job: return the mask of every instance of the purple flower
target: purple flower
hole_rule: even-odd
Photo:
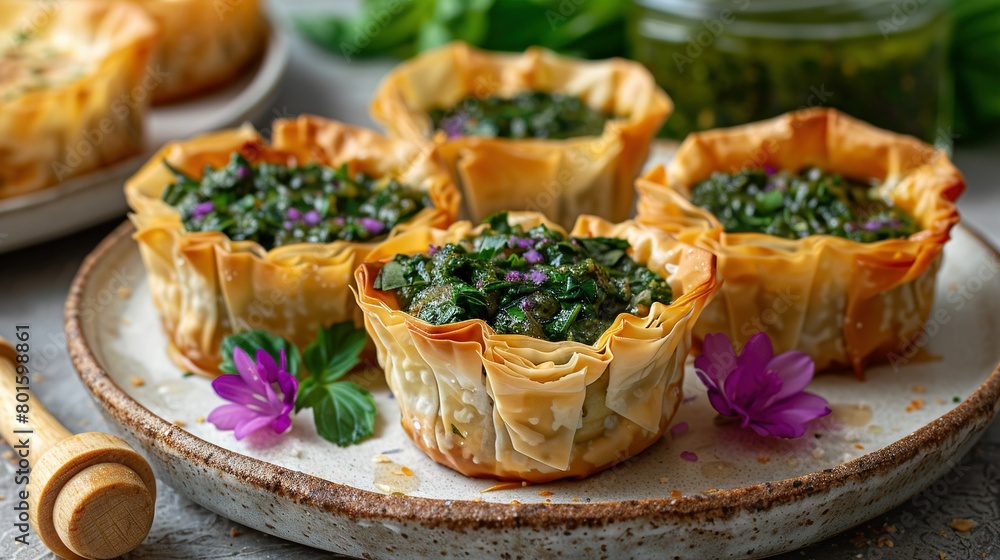
[[[534,247],[534,240],[527,238],[516,236],[511,236],[508,241],[508,246],[511,248],[515,248],[517,247],[526,249]]]
[[[710,402],[721,415],[740,418],[742,427],[749,427],[758,434],[787,438],[801,437],[805,432],[805,423],[830,413],[826,399],[804,391],[814,375],[814,363],[811,357],[800,351],[790,351],[774,356],[771,341],[765,333],[756,333],[748,341],[738,357],[728,337],[720,332],[706,335],[701,356],[695,359],[696,374],[707,387]]]
[[[525,275],[520,272],[512,270],[507,273],[505,277],[505,281],[510,282],[517,282],[525,280]]]
[[[287,231],[292,231],[294,228],[294,223],[291,221],[287,220],[283,222],[283,228]]]
[[[206,201],[198,204],[194,207],[193,212],[193,217],[196,219],[202,219],[210,213],[215,210],[214,203],[210,201]]]
[[[429,255],[433,255],[439,251],[440,247],[434,244],[430,244],[428,248],[427,254]]]
[[[242,179],[246,179],[251,175],[251,171],[249,167],[245,166],[241,166],[237,168],[236,173],[237,178]]]
[[[765,174],[772,175],[777,172],[777,168],[772,165],[768,165],[764,167]]]
[[[360,223],[363,228],[367,230],[371,233],[376,235],[382,233],[385,229],[385,225],[382,221],[371,218],[365,217],[360,219]]]
[[[222,375],[212,380],[212,387],[219,396],[232,403],[220,406],[210,413],[206,420],[221,430],[234,430],[235,437],[239,440],[256,431],[268,427],[280,435],[291,426],[290,414],[293,408],[299,382],[288,372],[285,351],[280,352],[280,367],[271,355],[261,348],[256,351],[256,364],[243,349],[236,347],[232,356],[239,375]]]
[[[542,271],[537,269],[533,269],[526,275],[527,279],[528,279],[536,284],[542,284],[547,281],[548,277],[546,273]]]
[[[530,249],[524,253],[524,257],[529,263],[533,264],[537,264],[543,261],[544,259],[543,255],[535,249]]]
[[[696,462],[698,461],[698,457],[696,453],[689,451],[683,451],[680,455],[681,458],[687,461]]]
[[[862,226],[863,229],[867,231],[876,231],[887,227],[891,229],[898,229],[902,226],[901,221],[895,218],[889,218],[887,219],[875,219],[865,222]]]
[[[297,221],[301,219],[302,215],[301,211],[293,207],[289,207],[286,212],[286,216],[289,220],[293,221]]]
[[[687,433],[689,430],[689,424],[686,422],[679,422],[670,428],[670,433],[674,436],[678,436]]]
[[[303,215],[302,219],[305,224],[310,226],[314,226],[320,223],[321,217],[318,211],[314,209],[307,212]]]
[[[448,138],[453,138],[463,136],[464,133],[463,128],[468,116],[463,112],[458,112],[452,117],[443,119],[440,124],[440,128],[445,132]]]

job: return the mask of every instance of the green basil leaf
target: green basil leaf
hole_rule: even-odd
[[[314,407],[314,419],[318,434],[325,439],[342,447],[359,442],[373,433],[376,413],[375,401],[369,392],[351,381],[340,381],[325,386]]]
[[[356,328],[351,320],[332,325],[327,328],[321,327],[316,338],[305,349],[303,359],[307,369],[319,384],[327,384],[338,380],[360,363],[360,354],[367,341],[367,337],[364,329]]]
[[[374,284],[375,289],[386,291],[398,289],[412,284],[406,277],[406,267],[397,261],[388,261],[382,268],[376,278]]]

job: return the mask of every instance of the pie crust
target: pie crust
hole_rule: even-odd
[[[562,56],[541,48],[530,48],[522,54],[498,53],[480,50],[459,41],[422,54],[397,66],[381,83],[371,103],[371,115],[393,135],[415,141],[425,141],[435,135],[428,109],[451,106],[470,95],[482,98],[492,95],[510,96],[528,89],[578,95],[591,107],[617,116],[606,124],[601,137],[581,137],[562,140],[489,138],[469,136],[446,140],[440,150],[463,192],[466,213],[477,223],[496,211],[519,210],[539,211],[569,229],[578,215],[594,214],[617,222],[629,218],[634,200],[633,182],[647,158],[650,142],[672,110],[672,102],[642,65],[623,59],[588,61]]]
[[[343,241],[286,245],[268,250],[253,241],[233,241],[221,232],[186,232],[179,211],[161,200],[162,191],[175,179],[162,160],[197,178],[206,166],[223,167],[236,150],[252,161],[291,164],[316,161],[334,167],[346,162],[353,173],[361,171],[377,177],[392,176],[409,185],[428,191],[433,204],[402,226],[446,227],[455,221],[461,198],[433,147],[387,138],[369,130],[311,116],[301,116],[294,120],[276,120],[270,146],[250,127],[222,131],[165,146],[124,186],[140,252],[148,273],[150,290],[170,342],[169,352],[174,361],[183,369],[208,374],[217,374],[221,339],[234,332],[260,328],[285,338],[301,348],[308,344],[321,326],[352,319],[360,326],[361,317],[351,292],[354,270],[377,242],[362,243]]]
[[[638,180],[638,221],[664,229],[684,241],[709,250],[718,255],[718,268],[725,281],[722,291],[700,318],[694,333],[699,339],[712,332],[725,332],[732,340],[743,341],[758,330],[768,333],[777,353],[796,349],[812,355],[818,368],[849,366],[860,376],[869,360],[893,360],[893,354],[908,346],[923,326],[933,305],[935,280],[942,249],[959,217],[954,203],[964,190],[964,179],[945,154],[913,138],[881,130],[831,109],[810,109],[748,125],[688,135],[668,168],[656,168]],[[690,188],[715,172],[735,172],[745,168],[770,166],[795,172],[810,166],[862,181],[877,180],[894,203],[916,219],[923,229],[909,237],[872,243],[861,243],[823,234],[792,241],[760,233],[725,233],[716,217],[689,202]]]
[[[127,4],[80,0],[67,2],[9,1],[0,9],[0,34],[4,39],[0,57],[0,199],[30,193],[108,165],[140,152],[143,147],[143,120],[149,101],[142,88],[156,41],[156,24],[140,9]]]
[[[654,303],[646,318],[622,313],[592,346],[576,342],[552,342],[521,335],[499,335],[481,319],[433,326],[399,310],[394,294],[374,289],[373,282],[384,263],[399,253],[413,254],[476,234],[483,227],[460,221],[446,230],[424,227],[411,229],[379,245],[356,271],[357,299],[365,317],[365,325],[376,346],[379,362],[402,413],[402,425],[414,442],[434,460],[469,476],[541,482],[567,477],[585,477],[637,454],[660,438],[681,401],[681,384],[693,326],[702,310],[720,286],[713,254],[680,242],[657,229],[630,222],[615,225],[596,217],[582,216],[571,235],[619,237],[631,242],[631,257],[667,277],[676,297],[671,304]],[[539,213],[510,213],[510,222],[530,228],[540,223],[564,231]]]

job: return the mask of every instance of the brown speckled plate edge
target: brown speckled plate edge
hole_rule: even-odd
[[[406,520],[426,527],[445,528],[461,532],[477,528],[528,528],[549,530],[587,526],[599,526],[612,521],[641,520],[655,524],[682,521],[723,520],[745,510],[757,512],[791,502],[902,467],[925,451],[938,447],[967,428],[973,433],[982,432],[1000,410],[1000,365],[980,387],[954,409],[894,443],[833,468],[797,477],[702,495],[584,504],[507,504],[386,495],[339,484],[249,457],[211,444],[158,417],[125,393],[104,371],[82,335],[81,314],[84,289],[95,265],[119,244],[131,242],[132,226],[128,221],[117,228],[88,255],[74,279],[65,307],[65,329],[72,361],[82,381],[110,417],[129,428],[147,444],[163,448],[185,461],[222,471],[262,491],[354,519]],[[960,224],[993,255],[1000,259],[1000,252],[973,229]]]

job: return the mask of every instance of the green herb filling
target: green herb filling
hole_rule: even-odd
[[[398,255],[381,269],[373,285],[378,290],[393,291],[402,310],[431,324],[448,324],[476,318],[484,320],[499,334],[519,334],[552,341],[570,340],[592,345],[622,312],[645,317],[654,302],[670,304],[673,292],[665,279],[628,256],[629,243],[623,239],[570,237],[541,225],[525,230],[520,226],[509,224],[505,212],[486,219],[487,227],[477,236],[439,247],[432,246],[428,254]]]
[[[234,153],[226,166],[218,169],[207,165],[200,181],[172,168],[177,180],[164,190],[162,198],[181,212],[185,228],[189,231],[221,231],[234,240],[253,240],[267,249],[293,243],[324,243],[338,240],[364,242],[376,239],[432,204],[427,193],[409,187],[389,178],[375,178],[362,173],[350,176],[346,164],[337,169],[313,163],[292,167],[270,163],[251,164],[242,154]]]
[[[481,99],[471,95],[449,108],[432,109],[429,113],[435,128],[442,130],[451,138],[465,136],[497,137],[517,139],[533,138],[542,139],[561,139],[586,136],[601,136],[606,122],[614,117],[592,109],[576,96],[542,92],[524,92],[511,97],[492,96]]]
[[[693,187],[691,201],[715,215],[730,233],[755,232],[791,239],[797,239],[813,235],[832,235],[863,243],[906,237],[921,230],[916,221],[879,193],[877,188],[814,168],[810,168],[798,174],[768,169],[746,169],[734,174],[716,173]]]

